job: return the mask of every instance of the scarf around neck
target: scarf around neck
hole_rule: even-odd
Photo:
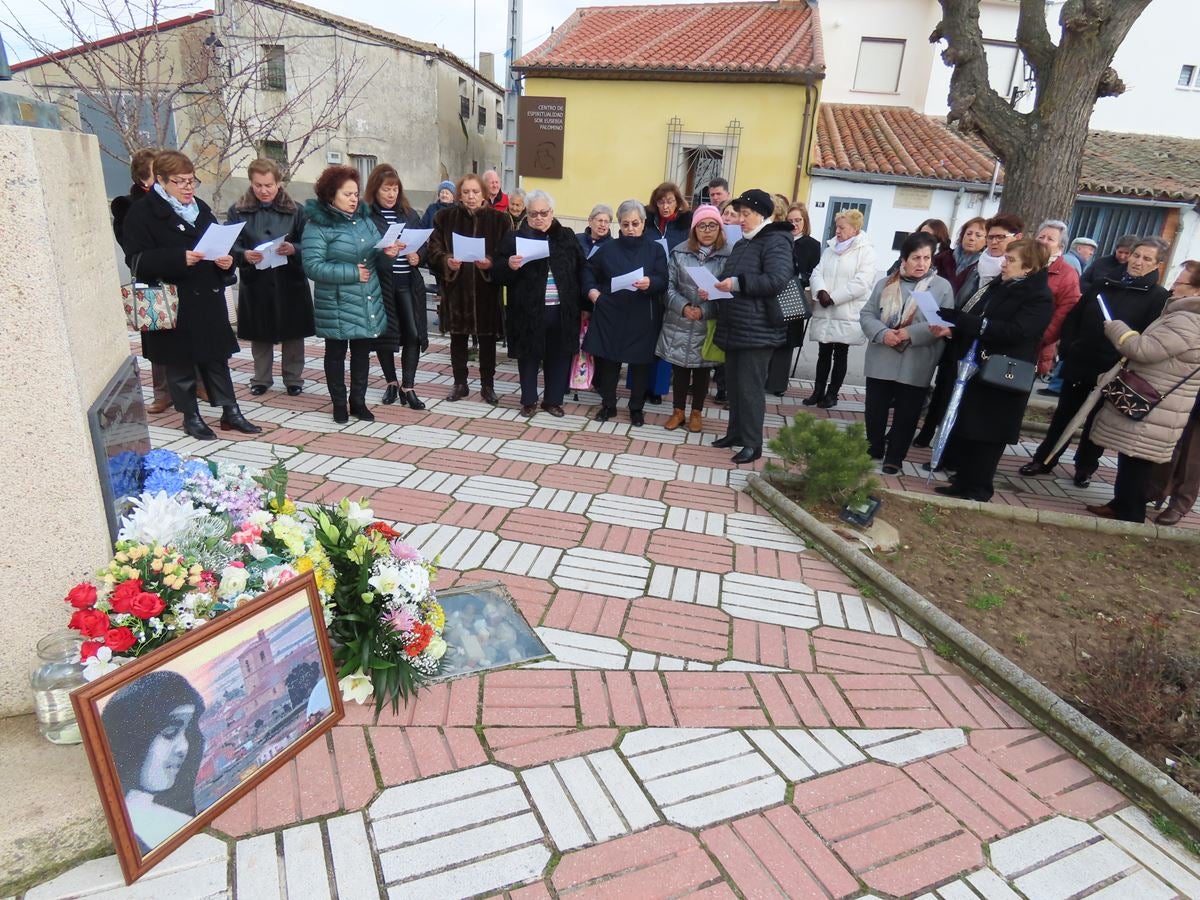
[[[996,257],[986,253],[980,255],[977,265],[977,271],[981,286],[985,286],[990,281],[999,276],[1001,272],[1001,266],[1004,256]]]
[[[909,326],[915,317],[916,305],[911,294],[917,291],[927,291],[935,273],[931,272],[918,281],[904,276],[888,281],[882,291],[880,303],[881,319],[890,330]],[[904,297],[902,286],[906,282],[913,286],[907,298]]]
[[[851,246],[857,236],[857,235],[845,241],[835,241],[832,248],[836,255],[843,255]]]
[[[983,251],[978,251],[971,253],[967,252],[960,246],[953,248],[953,253],[956,266],[956,274],[960,274],[971,266],[977,264]]]
[[[161,184],[155,182],[153,190],[166,201],[173,211],[189,225],[194,225],[199,215],[200,210],[198,204],[194,198],[191,204],[185,205],[165,191]]]

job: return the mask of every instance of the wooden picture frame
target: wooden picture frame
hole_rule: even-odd
[[[314,575],[308,572],[72,692],[72,702],[126,884],[132,883],[307,746],[325,734],[345,714]],[[308,686],[316,663],[316,683]]]

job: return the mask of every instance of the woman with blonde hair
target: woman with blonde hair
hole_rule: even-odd
[[[283,187],[283,173],[277,163],[268,159],[256,159],[248,166],[247,175],[250,185],[246,192],[228,211],[227,224],[242,222],[246,223],[233,246],[233,255],[239,267],[238,314],[238,338],[250,341],[254,365],[250,394],[257,396],[264,394],[273,384],[274,345],[281,344],[282,380],[289,396],[297,396],[303,391],[304,340],[315,333],[311,292],[301,259],[300,247],[304,226],[303,211]],[[276,251],[288,261],[282,266],[258,269],[264,255],[253,248],[281,237],[285,238]]]
[[[811,277],[811,288],[816,303],[809,326],[810,336],[819,343],[814,389],[810,396],[801,402],[805,405],[826,409],[836,406],[839,392],[846,373],[849,346],[865,343],[865,339],[858,318],[876,281],[876,253],[863,230],[864,216],[858,209],[848,209],[836,214],[834,237],[830,239]]]

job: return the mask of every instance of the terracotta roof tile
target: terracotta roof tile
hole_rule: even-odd
[[[617,74],[668,72],[724,73],[728,75],[799,78],[824,75],[824,63],[817,10],[801,0],[777,0],[773,2],[751,2],[580,8],[573,13],[544,43],[515,62],[514,69],[530,72],[569,71]]]
[[[821,105],[812,166],[819,169],[975,183],[990,183],[994,169],[994,157],[978,138],[962,135],[941,120],[905,107],[853,105],[825,103]],[[1200,202],[1200,140],[1112,132],[1092,131],[1086,144],[1080,187],[1082,193],[1189,202]]]

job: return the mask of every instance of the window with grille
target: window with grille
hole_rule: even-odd
[[[262,47],[262,63],[261,86],[263,90],[286,91],[285,48],[280,45],[267,45]]]
[[[485,106],[481,104],[478,108],[478,130],[480,134],[484,133],[486,128],[487,116],[486,117],[487,110]]]
[[[497,130],[502,131],[504,127],[503,106],[502,101],[498,100],[496,102],[496,112],[495,117]]]
[[[378,163],[378,159],[376,155],[350,154],[351,163],[355,168],[359,175],[361,184],[365,187],[367,181],[371,173]]]
[[[470,114],[470,98],[464,95],[460,95],[460,118],[465,119],[469,118]]]
[[[825,242],[833,237],[836,225],[836,218],[840,213],[853,209],[857,209],[863,214],[864,222],[862,231],[866,232],[869,218],[872,201],[867,199],[831,197],[828,202],[827,220],[825,227]]]
[[[707,201],[707,185],[713,178],[721,177],[733,183],[736,176],[736,166],[742,128],[739,120],[731,120],[724,132],[686,132],[681,118],[675,117],[668,122],[667,164],[664,179],[676,183],[691,206]]]
[[[853,89],[857,91],[876,93],[896,93],[898,89],[906,42],[902,40],[864,37],[861,41]]]
[[[273,140],[265,140],[260,143],[258,148],[260,157],[272,160],[278,164],[286,171],[288,166],[287,147],[286,142]]]
[[[1178,86],[1184,88],[1200,88],[1200,80],[1197,76],[1200,69],[1197,65],[1182,65],[1178,81]]]

